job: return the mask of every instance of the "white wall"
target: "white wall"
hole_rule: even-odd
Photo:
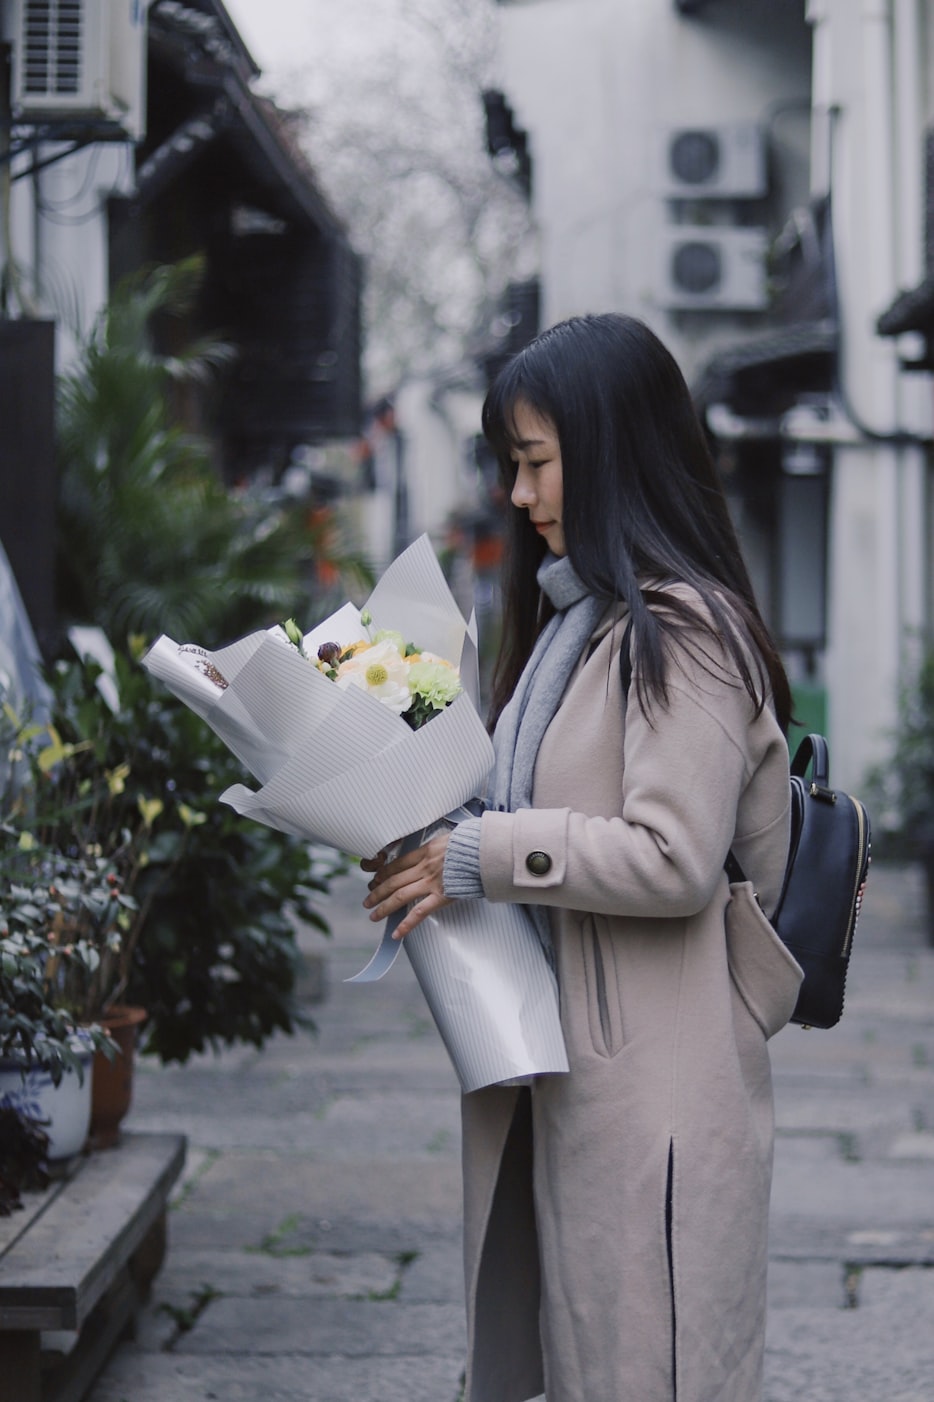
[[[77,340],[88,333],[108,296],[108,252],[107,201],[110,195],[131,192],[133,177],[132,146],[121,143],[92,145],[49,166],[33,177],[25,173],[12,183],[11,252],[19,270],[28,314],[55,318],[59,323],[56,352],[59,370],[65,368],[74,354]],[[45,146],[38,148],[37,160],[46,160],[60,148]],[[31,158],[20,156],[14,168],[14,175],[27,169]]]
[[[695,19],[679,15],[670,0],[541,0],[502,9],[502,81],[519,123],[530,131],[542,258],[545,323],[583,311],[619,309],[641,316],[663,336],[690,379],[717,348],[768,328],[768,321],[755,315],[670,314],[659,306],[652,289],[652,265],[658,230],[671,213],[652,187],[652,130],[657,126],[755,120],[768,124],[775,178],[766,212],[774,235],[786,214],[832,184],[841,308],[843,382],[857,414],[876,431],[932,432],[931,377],[899,371],[896,345],[875,333],[876,319],[900,290],[922,279],[922,129],[933,113],[929,0],[807,0],[761,0],[704,7]],[[887,744],[907,632],[930,620],[932,594],[930,453],[869,439],[857,447],[834,449],[830,526],[829,637],[825,671],[835,779],[855,788]]]
[[[877,335],[874,324],[901,288],[918,284],[923,270],[921,237],[923,121],[927,100],[923,6],[891,0],[868,0],[856,7],[844,0],[815,0],[808,8],[815,30],[815,112],[835,111],[832,122],[816,121],[815,183],[831,181],[836,233],[837,268],[844,334],[840,376],[854,416],[879,435],[905,429],[931,433],[930,377],[900,372],[895,342]],[[830,633],[827,660],[829,718],[838,780],[856,787],[869,764],[883,756],[889,747],[899,676],[910,653],[912,633],[926,621],[926,582],[931,572],[931,544],[925,510],[926,455],[921,449],[871,440],[858,447],[837,449],[833,468],[830,558]],[[828,148],[832,153],[832,175],[825,162]]]
[[[420,380],[405,383],[395,397],[397,420],[404,440],[404,456],[408,495],[410,534],[414,537],[426,531],[434,535],[442,531],[454,511],[476,507],[478,501],[476,479],[469,465],[470,441],[480,430],[481,395],[463,390],[439,389],[430,381]]]
[[[679,16],[669,0],[541,0],[537,3],[507,7],[502,12],[503,82],[519,123],[530,130],[535,182],[534,209],[540,226],[545,324],[575,313],[617,309],[641,316],[663,335],[689,375],[717,341],[736,338],[736,319],[722,315],[717,322],[675,321],[658,305],[653,292],[656,236],[669,211],[654,189],[657,128],[738,120],[773,122],[773,142],[786,152],[785,170],[800,166],[801,195],[806,195],[806,114],[771,111],[774,103],[808,95],[809,41],[800,3],[746,0],[742,6],[713,6],[698,20]]]

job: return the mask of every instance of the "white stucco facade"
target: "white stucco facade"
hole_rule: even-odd
[[[875,322],[901,289],[916,285],[923,277],[923,139],[931,102],[927,32],[931,5],[887,0],[812,0],[807,13],[814,32],[814,184],[832,189],[837,232],[835,248],[843,334],[840,371],[842,392],[859,423],[881,437],[835,448],[831,510],[829,626],[826,668],[830,717],[838,770],[855,784],[866,763],[883,753],[892,724],[898,681],[918,630],[929,623],[932,561],[929,448],[883,440],[906,431],[931,436],[931,376],[900,370],[897,343],[876,333]]]
[[[3,252],[16,264],[21,313],[57,321],[56,353],[59,370],[67,369],[80,341],[88,334],[109,296],[109,249],[107,203],[111,196],[130,194],[133,187],[133,146],[127,143],[100,143],[82,149],[39,171],[35,176],[21,175],[31,159],[23,156],[16,162],[12,187],[9,247]],[[41,146],[37,159],[45,161],[56,154],[56,146]]]
[[[501,80],[519,124],[528,131],[533,161],[533,200],[540,241],[544,324],[587,311],[622,310],[645,319],[669,345],[692,383],[717,350],[761,337],[776,326],[768,310],[682,310],[666,307],[658,251],[672,225],[700,223],[738,229],[761,226],[771,248],[792,212],[817,196],[831,194],[839,313],[839,430],[822,428],[819,437],[830,440],[826,636],[808,666],[826,696],[826,717],[836,782],[856,789],[886,746],[907,639],[932,620],[931,454],[932,404],[930,373],[902,370],[895,340],[879,335],[875,323],[900,291],[924,280],[924,135],[934,115],[931,70],[934,6],[927,0],[709,0],[683,14],[673,0],[519,0],[501,6]],[[673,202],[660,193],[659,129],[703,128],[752,122],[764,130],[768,154],[768,190],[763,198]],[[776,422],[774,452],[788,424]]]
[[[799,8],[770,0],[752,0],[740,6],[720,6],[716,28],[679,18],[669,0],[533,0],[502,7],[503,80],[519,123],[529,130],[534,163],[534,204],[540,235],[544,324],[584,311],[624,309],[664,332],[689,372],[693,346],[732,333],[734,317],[719,326],[673,328],[656,295],[658,236],[672,216],[658,190],[662,169],[661,141],[666,130],[752,120],[772,126],[773,146],[782,160],[782,180],[806,192],[807,114],[772,110],[792,98],[808,99],[809,39],[803,23],[789,25],[782,11]],[[703,217],[729,222],[733,210],[706,209]],[[730,9],[739,13],[728,23]]]
[[[43,110],[19,110],[15,77],[20,61],[19,7],[11,2],[0,5],[0,39],[11,46],[13,83],[7,98],[13,111],[13,154],[2,170],[5,188],[0,221],[0,262],[5,266],[8,291],[7,316],[48,318],[56,322],[56,352],[59,368],[65,368],[105,304],[109,290],[107,201],[111,196],[130,194],[134,185],[134,142],[141,134],[145,98],[145,4],[126,0],[106,13],[108,22],[99,50],[92,40],[98,33],[92,12],[81,32],[83,45],[78,87],[90,90],[99,77],[101,112],[90,112],[72,95],[49,96]],[[122,116],[110,122],[110,139],[86,144],[92,125],[115,115],[107,106],[113,94]],[[50,129],[49,122],[72,123],[62,140],[32,140]]]

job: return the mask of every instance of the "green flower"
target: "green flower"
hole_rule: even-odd
[[[423,659],[409,663],[409,688],[412,693],[433,709],[441,710],[453,701],[463,689],[456,669],[444,662]]]
[[[289,618],[280,624],[290,643],[295,646],[302,655],[305,656],[304,645],[304,636],[299,626],[293,618]]]
[[[402,634],[394,630],[388,629],[377,630],[372,639],[374,644],[385,642],[390,643],[398,652],[403,658],[406,654],[407,644]]]

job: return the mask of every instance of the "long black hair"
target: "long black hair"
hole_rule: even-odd
[[[638,696],[644,711],[651,700],[666,702],[664,638],[699,627],[717,632],[758,712],[771,691],[780,725],[787,730],[791,707],[789,686],[779,654],[760,615],[715,465],[681,371],[664,345],[643,322],[619,313],[574,317],[543,332],[504,366],[491,387],[483,407],[483,429],[498,461],[507,496],[515,480],[517,443],[514,410],[522,402],[554,426],[561,450],[563,477],[563,530],[570,563],[591,594],[627,603],[632,619]],[[552,611],[538,588],[535,574],[547,548],[528,518],[528,512],[507,504],[503,639],[493,681],[492,724],[510,697],[536,639]],[[664,587],[676,581],[692,586],[703,607]]]

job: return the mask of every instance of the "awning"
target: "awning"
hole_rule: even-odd
[[[159,194],[210,147],[230,149],[255,191],[256,199],[298,228],[313,229],[329,237],[346,238],[345,230],[318,187],[316,176],[294,133],[290,118],[271,101],[253,92],[250,85],[258,70],[239,39],[220,0],[195,0],[198,7],[173,0],[156,0],[149,13],[150,60],[158,60],[177,83],[181,121],[154,149],[147,150],[138,167],[138,203],[145,203]]]
[[[929,275],[917,287],[899,294],[886,311],[878,317],[875,328],[882,336],[897,336],[909,331],[934,332],[934,275]]]
[[[707,364],[694,388],[694,400],[702,410],[713,403],[722,403],[738,414],[753,417],[780,415],[793,405],[802,393],[827,392],[832,388],[838,344],[837,321],[829,319],[789,324],[718,352]]]

